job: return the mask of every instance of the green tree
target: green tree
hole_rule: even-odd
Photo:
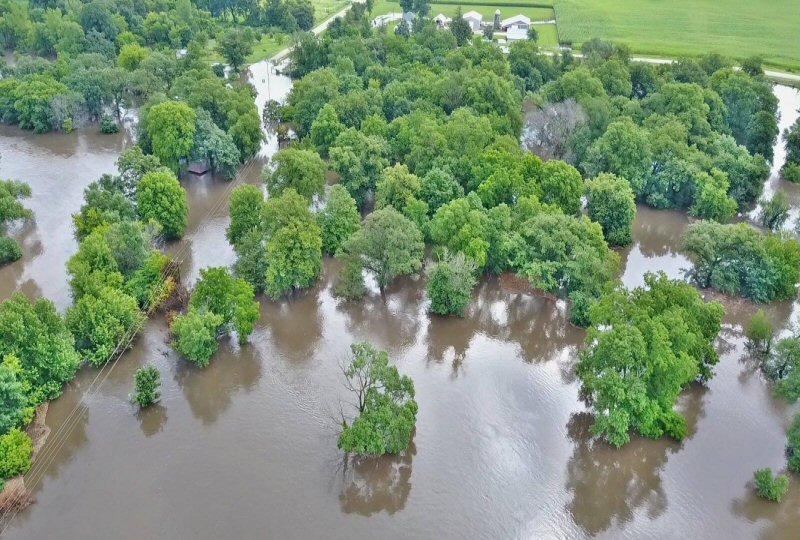
[[[24,474],[30,470],[33,447],[31,438],[24,432],[17,428],[13,428],[7,433],[0,437],[0,478],[4,479],[8,479],[18,475]]]
[[[325,208],[317,214],[317,220],[322,232],[322,249],[325,254],[335,255],[347,239],[360,228],[361,218],[355,201],[345,188],[340,185],[334,185],[329,192]]]
[[[36,133],[44,133],[54,130],[63,129],[65,120],[72,123],[72,117],[75,111],[75,101],[66,85],[53,79],[51,75],[34,75],[20,82],[14,90],[14,106],[19,126],[24,129],[31,129]],[[53,108],[54,99],[61,97],[69,102],[67,116],[62,119],[57,117]]]
[[[201,311],[191,308],[186,314],[179,315],[172,323],[171,330],[174,337],[172,344],[175,349],[186,358],[202,368],[207,366],[218,347],[217,337],[218,329],[223,323],[223,317],[208,311]]]
[[[21,424],[26,415],[26,410],[28,406],[28,400],[25,391],[25,384],[20,379],[22,369],[18,359],[14,357],[5,357],[0,365],[0,433],[5,434],[11,429]]]
[[[374,212],[366,218],[361,229],[355,232],[343,245],[343,251],[351,256],[358,257],[364,269],[374,274],[381,292],[398,276],[415,272],[421,268],[424,245],[422,234],[413,223],[393,208],[387,207]]]
[[[728,221],[735,216],[738,206],[736,200],[728,196],[729,184],[727,174],[713,168],[710,175],[701,171],[696,178],[696,190],[694,202],[688,212],[695,217],[723,222]]]
[[[319,112],[311,127],[310,134],[312,144],[313,143],[320,155],[327,157],[329,149],[335,142],[340,133],[345,130],[344,124],[340,121],[335,109],[331,104],[326,104]]]
[[[622,246],[630,244],[632,237],[632,225],[636,214],[636,210],[634,194],[628,182],[612,174],[605,173],[586,183],[586,189],[589,217],[601,225],[605,238],[609,244]]]
[[[595,176],[602,172],[609,172],[626,179],[637,196],[642,193],[645,184],[648,178],[652,165],[652,157],[648,134],[644,129],[636,126],[630,118],[624,117],[609,125],[605,133],[589,148],[582,166],[588,176]]]
[[[158,224],[163,235],[169,239],[180,238],[185,231],[188,221],[188,207],[186,191],[171,172],[156,172],[146,173],[136,188],[137,211],[141,219],[146,222],[153,222]]]
[[[121,47],[117,59],[117,65],[127,71],[133,71],[138,68],[142,61],[150,55],[150,50],[136,43],[131,43]]]
[[[785,179],[792,182],[800,182],[800,117],[791,125],[791,127],[784,131],[782,138],[784,142],[786,154],[786,160],[781,169],[781,176]]]
[[[36,406],[42,402],[60,396],[62,385],[73,378],[80,364],[80,356],[75,352],[74,339],[52,302],[45,299],[40,299],[32,303],[22,293],[16,293],[0,304],[0,357],[6,359],[12,356],[18,358],[22,368],[21,379],[30,386],[29,402],[31,406]]]
[[[96,367],[103,365],[117,356],[132,345],[133,336],[140,328],[144,317],[140,311],[136,299],[114,288],[104,287],[96,294],[84,294],[68,312],[66,319],[67,325],[75,337],[76,349],[87,362]]]
[[[189,156],[194,145],[194,139],[196,131],[196,113],[186,102],[166,101],[151,107],[147,115],[146,130],[151,143],[154,155],[159,158],[160,162],[168,166],[176,174],[179,170],[181,160]]]
[[[322,233],[317,223],[294,220],[287,225],[281,228],[271,237],[267,246],[267,254],[269,262],[266,277],[266,292],[275,299],[295,289],[311,287],[317,279],[322,269]]]
[[[754,477],[756,488],[756,492],[759,497],[766,499],[770,501],[780,503],[783,498],[787,493],[789,485],[789,479],[783,475],[779,475],[773,476],[772,468],[765,468],[755,472]]]
[[[450,30],[453,34],[456,40],[457,46],[463,46],[468,43],[473,34],[470,24],[463,18],[462,13],[461,6],[458,6],[455,14],[450,24]]]
[[[426,229],[428,209],[427,204],[417,198],[421,190],[421,185],[417,176],[410,172],[405,165],[398,164],[392,167],[387,167],[382,171],[376,186],[376,207],[380,209],[390,206],[397,210],[418,226],[422,232]]]
[[[341,183],[355,199],[359,207],[363,206],[367,194],[374,189],[380,173],[388,164],[388,146],[383,138],[378,136],[367,136],[351,128],[339,134],[329,152],[332,169],[341,177]]]
[[[796,473],[800,473],[800,414],[796,414],[790,427],[787,436],[787,441],[786,452],[788,460],[788,469]]]
[[[0,264],[17,260],[21,257],[21,250],[16,241],[11,238],[5,236],[6,228],[8,223],[17,220],[24,219],[28,219],[33,216],[32,212],[24,207],[20,201],[21,199],[30,197],[31,193],[30,187],[26,183],[10,180],[0,180]]]
[[[347,300],[355,300],[363,298],[366,294],[366,289],[363,276],[363,268],[358,257],[350,256],[346,256],[341,258],[343,259],[338,281],[334,290],[334,294]]]
[[[148,365],[141,368],[137,369],[135,376],[135,393],[133,397],[134,402],[142,409],[158,401],[160,397],[159,389],[161,381],[160,373],[154,365]]]
[[[315,151],[291,148],[278,151],[272,158],[273,164],[273,169],[265,169],[263,177],[268,189],[270,196],[279,196],[288,188],[293,188],[297,193],[310,200],[315,196],[320,196],[324,193],[326,165]]]
[[[434,167],[421,178],[421,189],[419,195],[422,200],[428,205],[429,213],[433,214],[443,205],[455,199],[463,196],[464,192],[462,187],[448,170],[438,167]]]
[[[688,284],[670,280],[662,273],[658,276],[647,273],[644,286],[630,291],[623,288],[603,297],[590,310],[591,326],[587,334],[587,348],[581,356],[576,372],[582,383],[581,391],[595,412],[594,433],[618,447],[629,442],[631,428],[647,438],[658,438],[665,434],[680,440],[686,435],[686,421],[673,407],[682,389],[693,381],[705,381],[712,376],[711,368],[718,360],[713,344],[720,330],[724,311],[719,303],[704,303],[697,291]]]
[[[400,375],[395,367],[388,365],[388,354],[382,351],[378,351],[369,343],[363,342],[351,345],[352,357],[350,364],[344,368],[345,386],[358,402],[354,405],[358,411],[357,417],[351,422],[343,421],[343,430],[339,436],[338,447],[345,452],[360,455],[373,455],[396,454],[408,449],[415,425],[418,406],[414,399],[415,393],[413,381],[409,377]]]
[[[227,239],[233,246],[237,246],[248,234],[254,231],[262,232],[264,228],[264,195],[259,187],[247,184],[243,184],[233,189],[230,196],[229,211],[231,220],[226,232]]]
[[[748,327],[746,333],[750,345],[757,351],[761,353],[768,354],[771,348],[774,335],[774,331],[772,325],[766,316],[763,310],[759,309],[755,315],[751,319]]]
[[[775,382],[775,394],[791,403],[795,403],[800,396],[800,362],[800,338],[793,337],[779,340],[768,356],[763,360],[762,369],[767,378]]]
[[[431,302],[430,311],[439,315],[452,315],[463,316],[464,311],[471,299],[471,292],[477,281],[476,276],[477,265],[471,260],[465,257],[463,253],[452,255],[445,249],[443,256],[428,269],[427,276],[427,293]]]
[[[467,197],[456,199],[440,207],[434,215],[429,227],[430,234],[432,241],[455,252],[462,252],[478,264],[479,268],[483,268],[486,264],[490,246],[490,237],[489,220],[479,198],[474,193],[470,193]]]
[[[760,223],[766,228],[774,232],[781,230],[789,216],[790,205],[785,195],[779,191],[770,200],[762,199],[760,203],[762,207],[759,216]]]
[[[253,287],[242,279],[233,278],[226,268],[206,268],[200,270],[200,277],[191,296],[190,307],[200,312],[209,311],[222,317],[222,321],[218,328],[232,329],[237,332],[239,344],[244,344],[253,330],[255,323],[260,317],[259,305],[254,299]]]
[[[196,161],[207,161],[213,170],[222,174],[225,179],[232,179],[236,174],[236,170],[241,160],[241,154],[231,135],[216,125],[208,112],[200,108],[196,113],[196,125],[193,146],[191,152],[191,158]]]
[[[217,50],[225,59],[234,71],[238,72],[239,70],[246,61],[247,57],[251,55],[253,51],[254,36],[249,28],[230,28],[220,35]]]

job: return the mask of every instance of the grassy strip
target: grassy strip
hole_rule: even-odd
[[[577,46],[594,37],[627,44],[635,54],[669,57],[700,55],[712,51],[740,60],[752,55],[761,55],[767,65],[788,69],[800,69],[800,48],[797,37],[800,26],[800,3],[795,0],[776,0],[766,3],[749,0],[671,0],[667,2],[655,0],[554,0],[560,39]]]
[[[516,1],[490,0],[439,0],[436,4],[447,4],[467,6],[478,5],[488,6],[507,7],[538,8],[553,8],[553,4],[549,3],[525,2]]]

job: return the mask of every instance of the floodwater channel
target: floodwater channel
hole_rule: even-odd
[[[565,303],[527,295],[502,280],[489,278],[478,284],[466,318],[441,318],[427,315],[423,279],[404,277],[387,290],[385,301],[375,292],[359,303],[342,303],[331,295],[337,263],[328,260],[318,286],[277,303],[261,297],[261,319],[246,346],[225,340],[207,369],[194,368],[171,351],[164,319],[155,316],[94,392],[85,393],[99,372],[85,367],[49,409],[47,422],[53,431],[28,478],[37,502],[17,515],[4,535],[9,539],[362,538],[741,538],[796,539],[800,533],[800,489],[795,476],[788,497],[779,505],[757,499],[750,484],[754,469],[785,469],[785,433],[796,409],[774,399],[744,345],[740,329],[756,309],[745,302],[728,299],[726,323],[717,345],[722,358],[708,387],[693,386],[683,393],[678,406],[688,419],[689,435],[682,443],[637,438],[619,451],[590,438],[591,418],[579,398],[574,368],[585,333],[569,324]],[[62,311],[70,304],[65,262],[77,249],[70,218],[81,206],[83,189],[102,173],[113,172],[116,156],[132,142],[130,134],[100,135],[89,129],[69,134],[32,135],[4,125],[0,129],[0,177],[28,181],[34,194],[27,202],[37,219],[12,231],[23,245],[24,259],[0,269],[0,301],[16,291],[51,298]],[[388,352],[400,371],[415,379],[419,412],[413,444],[404,456],[346,462],[336,447],[339,402],[342,397],[340,366],[352,341],[369,340]],[[201,267],[232,264],[234,255],[226,240],[228,183],[208,177],[182,179],[189,196],[190,216],[187,236],[167,249],[181,260],[184,280],[193,284]],[[646,271],[662,270],[677,278],[689,263],[679,250],[679,236],[689,222],[684,213],[638,207],[633,246],[623,252],[623,283],[640,286]],[[136,368],[153,362],[162,373],[162,401],[140,413],[128,401]],[[258,104],[286,95],[292,83],[261,62],[249,74],[259,91]],[[797,117],[800,93],[787,87],[777,87],[784,129]],[[783,302],[765,308],[774,324],[785,329],[797,318],[798,302]],[[243,169],[243,182],[258,183],[261,167],[278,146],[271,136],[259,157]],[[798,188],[772,177],[765,191],[785,190],[797,210],[800,200]],[[775,161],[783,161],[781,143]]]

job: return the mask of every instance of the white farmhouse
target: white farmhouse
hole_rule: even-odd
[[[515,15],[515,16],[505,19],[501,23],[501,29],[506,32],[506,36],[509,41],[526,39],[531,22],[527,16],[521,15]]]
[[[474,33],[481,30],[483,15],[475,11],[468,11],[462,15],[463,19],[468,22]]]

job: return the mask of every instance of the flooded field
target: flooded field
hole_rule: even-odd
[[[330,294],[337,264],[330,260],[317,287],[278,303],[261,298],[261,319],[247,346],[225,341],[209,367],[201,371],[178,358],[169,346],[165,321],[154,317],[131,349],[106,374],[97,391],[84,395],[99,372],[85,368],[50,409],[47,420],[54,432],[28,478],[38,502],[18,515],[4,535],[9,539],[274,538],[797,538],[800,531],[800,491],[796,480],[781,506],[756,498],[749,483],[757,468],[784,469],[784,438],[794,410],[775,399],[745,349],[740,329],[755,309],[742,301],[727,301],[726,324],[718,344],[722,359],[709,386],[687,389],[678,405],[689,421],[689,437],[682,443],[636,439],[619,451],[590,439],[591,418],[579,400],[574,368],[585,332],[569,324],[565,304],[520,293],[496,278],[481,281],[465,319],[446,319],[427,315],[423,280],[403,278],[388,289],[385,302],[376,292],[362,302],[344,305]],[[0,300],[17,290],[53,299],[61,310],[70,304],[64,263],[77,248],[69,216],[80,208],[83,187],[105,172],[112,172],[117,154],[132,142],[127,134],[30,135],[4,126],[0,130],[0,177],[21,179],[31,184],[36,221],[12,232],[23,243],[24,259],[0,269]],[[346,462],[336,447],[338,403],[342,393],[340,367],[352,342],[366,339],[386,350],[401,372],[414,378],[420,410],[412,448],[402,457]],[[232,264],[234,255],[226,240],[228,183],[206,177],[182,179],[189,195],[190,217],[187,237],[167,249],[181,260],[184,279],[193,283],[201,267]],[[640,286],[645,271],[663,270],[675,278],[689,263],[679,251],[679,236],[688,224],[685,214],[638,207],[633,246],[623,253],[623,283]],[[135,370],[150,361],[162,371],[162,401],[139,414],[128,401]],[[290,82],[259,63],[250,77],[259,90],[258,105],[287,93]],[[800,101],[798,91],[778,86],[783,128],[794,120]],[[782,329],[797,319],[797,302],[768,305],[768,316]],[[278,148],[271,137],[259,158],[244,167],[241,181],[257,183],[264,160]],[[785,190],[796,208],[800,202],[798,189],[771,178],[766,191]]]

